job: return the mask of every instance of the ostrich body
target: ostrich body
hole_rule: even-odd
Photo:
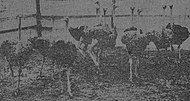
[[[144,51],[149,43],[148,37],[145,36],[147,35],[143,33],[142,29],[135,27],[134,26],[134,21],[133,23],[134,18],[133,17],[134,17],[134,13],[135,7],[130,7],[132,14],[132,16],[131,23],[132,27],[125,29],[124,32],[125,33],[122,37],[121,42],[127,46],[125,47],[128,52],[129,57],[129,61],[128,61],[130,65],[130,81],[132,82],[133,77],[132,66],[134,59],[132,58],[136,58],[135,74],[137,78],[138,77],[137,68],[139,67],[141,52]],[[138,9],[137,12],[138,14],[137,18],[138,16],[137,20],[138,18],[138,24],[139,22],[140,13],[142,12],[142,9]],[[138,27],[140,27],[139,25]]]
[[[159,30],[153,29],[152,29],[147,33],[146,33],[149,37],[150,41],[152,41],[155,45],[159,53],[160,51],[160,49],[165,49],[166,51],[169,46],[170,48],[170,41],[172,40],[170,40],[172,36],[172,32],[171,30],[166,28],[165,25],[165,15],[166,17],[165,11],[167,7],[166,5],[162,5],[163,12],[162,21],[162,26],[161,30],[159,27]]]
[[[170,23],[165,27],[168,29],[172,30],[172,37],[170,43],[171,41],[171,50],[173,51],[174,50],[173,45],[178,45],[178,56],[179,54],[178,58],[180,59],[181,58],[180,47],[181,49],[181,44],[188,38],[189,38],[190,33],[189,32],[187,28],[180,25],[173,24],[172,26]]]
[[[65,41],[64,40],[60,40],[54,43],[53,44],[50,49],[50,56],[52,60],[56,61],[57,66],[61,67],[60,69],[59,78],[60,76],[60,81],[62,84],[61,83],[62,87],[62,91],[63,89],[63,84],[61,80],[61,71],[66,72],[67,80],[67,91],[69,94],[71,98],[73,96],[71,88],[71,79],[70,81],[71,71],[72,69],[77,56],[77,47],[76,49],[75,45],[70,42],[65,43]]]
[[[150,41],[152,41],[155,45],[158,51],[159,53],[160,51],[160,49],[165,49],[166,51],[169,46],[170,48],[170,43],[172,35],[172,34],[171,30],[163,28],[162,31],[156,31],[154,30],[150,32],[146,33]]]
[[[84,51],[88,52],[91,57],[93,60],[96,66],[99,66],[99,63],[98,63],[96,58],[94,57],[96,57],[93,51],[91,50],[95,48],[93,47],[98,47],[99,49],[103,49],[103,47],[108,47],[115,46],[116,42],[117,32],[114,30],[111,31],[108,27],[102,26],[96,26],[91,29],[90,29],[85,32],[84,30],[84,26],[80,26],[82,27],[74,28],[70,27],[69,30],[70,34],[72,35],[75,40],[79,41],[79,48],[82,44],[84,45],[83,50]]]
[[[126,45],[126,50],[127,50],[129,55],[130,71],[130,81],[132,81],[133,77],[132,66],[134,59],[132,58],[136,58],[136,63],[137,63],[136,65],[138,66],[135,66],[135,74],[137,78],[138,76],[137,68],[139,67],[141,53],[145,50],[147,46],[150,42],[148,38],[145,34],[142,33],[142,30],[135,28],[137,27],[132,27],[128,29],[127,29],[124,31],[126,34],[122,36],[121,42]]]
[[[188,38],[190,34],[188,30],[189,29],[180,25],[176,25],[173,20],[173,11],[172,13],[173,9],[173,5],[170,5],[169,8],[170,8],[171,18],[171,22],[167,24],[166,29],[168,29],[172,31],[172,34],[170,42],[171,46],[171,50],[174,51],[173,45],[178,45],[178,50],[177,48],[178,52],[178,58],[181,59],[181,55],[180,50],[181,44]]]

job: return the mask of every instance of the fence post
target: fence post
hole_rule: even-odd
[[[38,37],[42,37],[42,32],[41,34],[42,29],[40,28],[42,28],[41,19],[40,4],[40,0],[36,0],[36,22],[37,26],[36,30],[37,30]]]
[[[111,18],[111,28],[114,28],[115,27],[114,23],[115,15],[115,9],[118,7],[115,5],[116,1],[114,0],[112,0],[112,5]]]
[[[22,31],[21,24],[21,15],[19,15],[19,30],[18,28],[19,32],[19,41],[21,41],[21,29]]]

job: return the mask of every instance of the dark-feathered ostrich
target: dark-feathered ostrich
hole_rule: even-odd
[[[33,38],[29,38],[28,41],[32,44],[30,44],[34,51],[36,51],[36,52],[41,54],[42,56],[42,64],[40,69],[39,76],[37,77],[42,77],[42,72],[44,65],[45,62],[47,57],[48,57],[49,52],[50,44],[49,40],[41,38],[42,37],[35,37]]]
[[[109,27],[106,23],[107,22],[103,22],[106,24],[101,24],[97,25],[92,28],[89,28],[85,26],[77,27],[79,28],[74,28],[70,27],[69,30],[70,33],[73,37],[75,39],[79,42],[79,46],[82,46],[80,45],[84,44],[83,51],[85,51],[89,53],[89,54],[96,66],[99,66],[99,56],[101,52],[101,50],[105,49],[105,47],[111,47],[115,46],[116,42],[117,35],[116,28],[117,27],[115,27],[111,29]],[[100,51],[97,52],[97,54],[94,54],[93,50],[95,49]],[[104,17],[105,17],[107,9],[105,7],[104,10]],[[111,24],[113,21],[112,19]],[[114,11],[116,9],[115,7]],[[112,16],[113,18],[113,15]]]
[[[85,52],[88,52],[89,54],[96,66],[99,66],[99,63],[96,57],[97,57],[99,56],[95,56],[94,52],[92,50],[95,48],[93,47],[97,47],[97,48],[102,50],[105,47],[110,47],[115,46],[116,42],[117,32],[115,30],[111,31],[108,31],[104,29],[100,28],[94,28],[90,29],[86,32],[84,31],[84,27],[86,26],[80,26],[82,27],[74,28],[70,27],[69,30],[70,34],[74,37],[73,38],[79,42],[79,46],[80,48],[83,43],[84,47],[81,49]],[[98,53],[100,54],[100,50]]]
[[[181,48],[181,44],[188,38],[190,34],[188,30],[189,29],[180,25],[176,25],[173,21],[173,17],[172,13],[173,5],[170,5],[169,8],[170,8],[171,18],[171,23],[167,24],[166,28],[171,30],[172,32],[172,37],[170,41],[171,45],[171,50],[173,51],[174,50],[173,45],[178,45],[178,49],[177,47],[178,52],[178,56],[179,60],[181,57],[180,48]]]
[[[50,59],[54,60],[57,65],[60,69],[59,78],[60,76],[60,82],[62,83],[61,78],[61,71],[62,71],[66,72],[67,80],[67,91],[72,98],[73,95],[71,89],[71,80],[70,82],[71,70],[73,69],[73,65],[76,59],[77,55],[77,49],[74,44],[73,44],[70,42],[66,42],[63,40],[58,40],[57,42],[53,43],[53,44],[50,48],[50,54],[49,52]],[[60,85],[62,85],[62,91],[63,89],[63,84]]]
[[[133,26],[133,18],[135,7],[130,7],[130,8],[132,12],[132,27],[125,29],[124,32],[127,33],[123,36],[122,37],[121,42],[126,45],[126,50],[127,50],[129,55],[130,71],[130,81],[134,80],[133,79],[132,65],[134,60],[133,59],[134,57],[137,58],[137,66],[135,66],[135,73],[134,73],[137,78],[138,76],[137,69],[139,66],[139,64],[141,52],[145,50],[150,41],[148,39],[145,34],[143,34],[142,30]],[[140,14],[143,11],[140,9],[137,10],[138,16],[139,18]]]
[[[170,40],[172,35],[172,31],[170,29],[166,29],[165,26],[165,15],[166,17],[165,12],[167,6],[165,5],[162,6],[163,10],[163,14],[162,18],[163,22],[162,20],[162,26],[161,30],[159,29],[160,30],[156,30],[154,29],[147,33],[146,33],[149,38],[149,40],[153,42],[155,45],[159,53],[160,51],[160,49],[165,49],[166,51],[169,46],[170,48]]]

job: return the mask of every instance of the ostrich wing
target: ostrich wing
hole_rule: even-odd
[[[72,28],[72,27],[68,29],[71,35],[75,40],[80,41],[80,39],[82,36],[82,34],[84,34],[83,30],[81,30],[77,28]]]
[[[133,27],[128,28],[124,30],[124,32],[131,31],[137,31],[137,28],[133,26]]]
[[[175,45],[176,44],[178,44],[176,43],[182,44],[182,42],[186,40],[189,36],[190,34],[187,28],[185,27],[183,27],[179,25],[174,25],[173,28],[173,32],[174,34],[172,42],[173,40]]]

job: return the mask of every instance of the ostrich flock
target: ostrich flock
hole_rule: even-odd
[[[172,5],[170,6],[169,6],[171,13],[171,22],[166,25],[167,26],[164,25],[166,16],[165,13],[167,6],[162,6],[163,10],[163,24],[162,29],[158,30],[153,29],[146,33],[143,32],[142,29],[138,28],[140,26],[134,26],[134,19],[135,7],[130,7],[132,13],[131,18],[132,16],[131,25],[133,25],[129,28],[126,28],[123,32],[124,34],[120,40],[125,46],[126,47],[119,47],[127,51],[129,59],[128,61],[130,65],[130,80],[131,82],[133,78],[132,65],[135,61],[136,64],[134,73],[137,78],[138,76],[137,69],[139,66],[140,57],[143,51],[145,51],[146,47],[148,46],[150,42],[154,43],[159,53],[161,48],[162,49],[166,49],[171,48],[171,51],[174,51],[173,45],[178,45],[177,51],[178,53],[178,59],[180,60],[181,58],[180,47],[183,42],[188,38],[190,34],[187,28],[180,25],[175,24],[173,21],[173,17],[172,13],[173,5]],[[88,28],[88,26],[80,26],[76,28],[69,27],[69,31],[73,38],[78,41],[79,45],[78,49],[82,51],[80,52],[84,55],[86,51],[87,52],[94,62],[95,65],[99,67],[99,59],[101,52],[111,48],[113,49],[119,48],[114,45],[116,45],[116,41],[118,34],[116,29],[117,29],[113,22],[115,14],[115,9],[118,7],[113,3],[112,15],[111,20],[111,29],[106,22],[106,18],[105,16],[103,21],[102,16],[99,11],[100,7],[100,3],[95,3],[97,4],[99,8],[97,10],[97,17],[99,13],[99,15],[101,23],[97,25],[92,28]],[[135,11],[137,11],[137,20],[139,20],[141,12],[144,10],[140,8],[139,8]],[[106,8],[103,8],[104,13],[104,17],[106,14]],[[95,55],[95,50],[98,50]],[[67,21],[69,20],[68,18]]]
[[[162,29],[158,30],[152,30],[148,32],[144,33],[141,28],[137,28],[140,26],[134,26],[134,14],[137,13],[137,19],[140,19],[141,13],[144,9],[138,8],[137,11],[135,7],[130,7],[132,13],[131,16],[131,27],[124,30],[123,31],[124,34],[120,40],[123,45],[125,46],[121,47],[116,47],[116,40],[118,37],[117,27],[114,23],[115,17],[115,11],[117,8],[114,1],[112,5],[111,20],[111,25],[109,26],[106,21],[106,17],[107,8],[102,8],[99,2],[96,2],[97,7],[96,11],[97,17],[100,21],[100,23],[92,27],[84,25],[74,28],[69,25],[70,18],[66,18],[65,21],[67,25],[69,33],[79,44],[75,45],[70,42],[66,42],[62,40],[55,42],[51,45],[46,39],[39,37],[30,38],[29,40],[32,44],[33,50],[28,49],[27,51],[37,51],[43,55],[43,63],[47,57],[51,58],[54,62],[56,64],[60,66],[64,66],[68,68],[66,68],[68,80],[68,85],[70,84],[69,78],[70,74],[70,67],[72,67],[78,53],[85,57],[89,57],[93,61],[94,65],[98,68],[98,72],[101,72],[101,68],[100,57],[108,50],[115,50],[119,48],[127,52],[127,57],[129,57],[127,61],[130,65],[130,81],[133,81],[133,67],[134,69],[134,75],[139,78],[138,71],[139,65],[142,52],[146,49],[150,42],[154,43],[159,53],[161,48],[166,50],[170,47],[172,52],[174,50],[173,45],[178,45],[178,59],[181,59],[180,47],[184,41],[188,38],[190,34],[187,28],[180,25],[175,24],[173,20],[172,13],[173,5],[169,6],[171,13],[171,22],[166,25],[164,21],[166,16],[165,13],[167,6],[162,6],[163,10],[163,24]],[[71,90],[70,86],[68,86],[68,93],[72,96]],[[8,53],[4,50],[4,57],[8,57]],[[9,48],[11,47],[6,46],[2,44],[1,47]],[[100,12],[101,8],[103,10],[103,16]],[[8,60],[13,61],[12,59],[6,58]],[[49,53],[45,52],[47,51],[52,51]],[[42,70],[39,74],[41,75]],[[134,62],[136,65],[134,66]],[[41,68],[43,68],[43,64]],[[10,69],[12,69],[11,67],[10,65]],[[3,43],[6,44],[6,42]],[[26,60],[20,60],[25,61]]]

